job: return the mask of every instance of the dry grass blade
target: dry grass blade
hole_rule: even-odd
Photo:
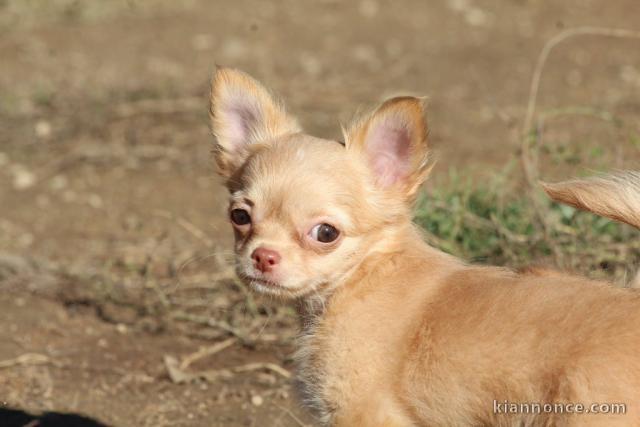
[[[599,36],[618,38],[623,38],[640,39],[640,31],[612,28],[607,28],[586,26],[574,28],[564,30],[549,40],[544,46],[537,59],[530,86],[526,113],[522,131],[522,142],[521,159],[525,173],[525,177],[530,188],[536,188],[537,184],[537,169],[531,155],[530,148],[529,134],[532,130],[540,84],[543,71],[548,58],[552,50],[561,43],[571,38],[584,35]]]
[[[9,359],[0,361],[0,369],[9,368],[15,366],[37,365],[46,364],[50,362],[50,358],[45,355],[34,353],[27,353],[12,359]]]
[[[561,32],[549,40],[544,46],[537,59],[530,86],[526,113],[522,130],[520,159],[524,173],[527,186],[531,195],[531,200],[535,208],[537,222],[542,228],[545,240],[549,240],[551,227],[548,222],[547,208],[536,195],[538,180],[538,164],[537,155],[534,156],[531,150],[531,135],[542,74],[549,55],[554,48],[568,39],[578,36],[586,35],[607,37],[640,39],[640,31],[614,28],[607,28],[586,26],[567,29]],[[557,262],[562,257],[555,245],[550,248]]]
[[[259,370],[269,370],[282,376],[283,378],[290,379],[292,375],[289,371],[274,363],[269,363],[257,362],[239,366],[234,368],[233,367],[233,372],[239,373],[252,371]]]
[[[170,212],[163,210],[155,210],[154,213],[156,215],[166,219],[175,221],[179,225],[185,230],[195,237],[200,240],[208,247],[213,247],[215,242],[208,238],[206,233],[192,223],[188,221],[184,218],[179,216],[176,216]]]
[[[233,327],[226,322],[222,321],[218,321],[210,317],[188,313],[181,311],[176,311],[170,314],[173,319],[186,321],[203,325],[224,330],[225,331],[245,342],[250,341],[246,334]]]
[[[281,410],[281,411],[287,415],[300,426],[303,427],[310,427],[299,419],[291,410],[276,403],[273,404]]]
[[[218,353],[223,350],[228,348],[237,342],[237,338],[230,338],[226,340],[211,346],[202,348],[194,353],[191,354],[183,358],[182,362],[180,364],[180,369],[184,370],[188,368],[192,364],[197,361],[201,359]]]
[[[268,370],[277,374],[286,379],[290,379],[293,375],[288,371],[275,363],[261,362],[251,363],[228,368],[190,372],[183,368],[175,357],[168,355],[164,355],[164,363],[171,381],[178,384],[192,382],[198,380],[203,380],[209,382],[215,382],[221,379],[228,379],[232,377],[236,374],[251,372],[259,370]]]

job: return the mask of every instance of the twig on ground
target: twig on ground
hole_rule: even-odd
[[[621,38],[629,38],[640,39],[640,31],[612,28],[607,28],[586,26],[567,29],[561,32],[549,40],[544,46],[537,59],[530,85],[527,108],[522,130],[522,141],[521,158],[525,173],[525,177],[530,188],[537,188],[537,164],[534,163],[530,149],[530,133],[533,129],[533,124],[542,74],[551,51],[559,44],[568,39],[576,36],[587,35]]]
[[[232,371],[238,373],[248,372],[258,370],[269,370],[282,376],[283,378],[290,379],[292,375],[289,371],[274,363],[256,362],[243,365],[232,368]]]
[[[171,319],[185,321],[211,327],[225,332],[237,338],[245,345],[253,345],[258,342],[265,343],[281,342],[281,336],[274,334],[266,334],[261,331],[257,333],[248,333],[235,328],[225,321],[220,321],[208,316],[193,314],[180,311],[175,311],[170,314]]]
[[[191,364],[201,359],[215,354],[231,346],[237,342],[237,338],[231,338],[207,347],[202,348],[195,352],[183,358],[182,362],[180,364],[180,369],[184,370],[188,368]]]
[[[537,59],[530,86],[526,112],[521,135],[521,161],[525,176],[525,180],[531,194],[538,221],[542,227],[546,240],[550,237],[550,228],[548,221],[547,208],[536,196],[536,191],[538,187],[538,166],[537,153],[535,157],[531,150],[532,140],[535,136],[531,134],[534,130],[533,124],[542,74],[548,58],[551,52],[557,45],[570,38],[583,35],[602,36],[607,37],[640,39],[640,31],[612,28],[607,28],[586,26],[567,29],[561,32],[546,42]],[[554,245],[552,249],[557,260],[558,254]]]
[[[0,369],[8,368],[19,365],[23,366],[32,365],[38,365],[47,364],[51,362],[51,360],[48,356],[40,354],[34,353],[26,353],[22,355],[15,358],[0,361]]]
[[[194,372],[189,372],[181,368],[180,364],[176,358],[169,355],[164,355],[164,363],[170,378],[175,383],[185,383],[199,380],[203,380],[209,382],[215,382],[221,379],[227,379],[231,378],[236,374],[244,373],[259,370],[269,370],[281,376],[286,379],[290,379],[292,375],[289,371],[274,363],[265,363],[259,362],[236,366],[236,367]]]
[[[214,242],[207,237],[206,233],[192,223],[180,216],[177,216],[168,211],[162,210],[155,210],[153,213],[158,216],[174,221],[179,225],[185,230],[204,243],[208,247],[214,247]]]
[[[550,52],[559,44],[572,37],[582,35],[587,35],[611,37],[622,38],[635,38],[640,39],[640,31],[612,28],[607,28],[586,26],[566,29],[547,41],[538,57],[530,86],[529,95],[526,114],[522,131],[525,136],[530,132],[534,117],[539,90],[542,73]]]
[[[248,341],[247,334],[244,333],[233,327],[224,321],[219,321],[210,317],[206,316],[193,314],[180,311],[171,312],[171,317],[176,320],[182,320],[224,330],[244,342]]]
[[[273,401],[274,406],[278,407],[283,413],[285,413],[299,425],[299,426],[304,427],[308,427],[308,425],[301,421],[292,411],[287,408],[280,405],[274,402]]]

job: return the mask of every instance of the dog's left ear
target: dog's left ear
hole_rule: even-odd
[[[423,100],[413,97],[397,97],[386,101],[371,114],[353,124],[345,133],[346,146],[348,150],[357,150],[364,155],[376,186],[381,189],[401,192],[407,201],[413,200],[419,188],[427,177],[430,170],[428,160],[427,126]]]
[[[212,81],[210,104],[210,114],[213,132],[217,140],[215,156],[219,172],[222,176],[230,177],[244,162],[248,155],[248,148],[253,144],[261,142],[267,142],[280,136],[301,131],[297,121],[287,114],[282,103],[277,99],[263,86],[247,74],[241,71],[229,68],[218,68]]]

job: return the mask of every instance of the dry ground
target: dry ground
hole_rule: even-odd
[[[294,400],[289,373],[295,321],[290,309],[256,301],[228,273],[231,234],[225,218],[225,194],[211,167],[206,98],[209,78],[215,63],[241,67],[267,83],[285,98],[311,133],[338,138],[339,123],[387,95],[410,92],[430,95],[431,138],[438,160],[431,187],[446,178],[449,169],[481,179],[501,170],[516,157],[532,68],[544,42],[564,28],[586,25],[639,29],[640,6],[636,0],[543,2],[539,0],[343,1],[121,1],[99,2],[59,0],[45,2],[0,0],[0,330],[0,425],[25,425],[45,412],[79,414],[111,426],[295,426],[313,423]],[[553,52],[545,69],[540,99],[543,177],[550,179],[594,169],[637,167],[640,149],[640,41],[585,37],[568,41]],[[87,419],[41,416],[39,425],[97,425]],[[215,354],[196,353],[223,341],[228,346]]]

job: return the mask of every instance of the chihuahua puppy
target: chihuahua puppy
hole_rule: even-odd
[[[230,192],[229,217],[234,230],[237,275],[258,292],[298,301],[303,326],[297,354],[298,376],[304,400],[324,425],[341,426],[619,426],[640,425],[640,295],[632,291],[564,274],[519,274],[503,268],[473,266],[427,245],[412,220],[412,203],[429,172],[427,130],[422,100],[405,96],[388,100],[344,130],[345,144],[305,135],[297,122],[270,92],[248,75],[234,69],[220,68],[213,78],[210,108],[213,132],[217,140],[214,158]],[[593,404],[621,404],[623,409],[615,413],[575,413],[577,404],[591,410]]]

